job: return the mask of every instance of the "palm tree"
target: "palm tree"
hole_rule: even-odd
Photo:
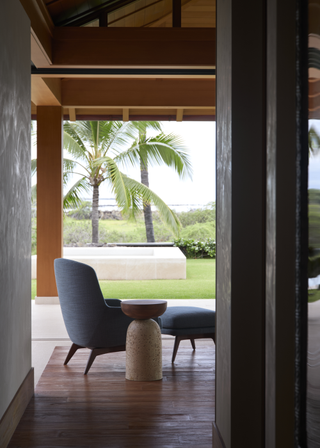
[[[92,207],[92,243],[98,243],[98,226],[99,220],[98,216],[99,188],[102,182],[107,182],[111,188],[120,209],[131,217],[135,217],[137,213],[145,206],[153,204],[157,207],[161,219],[175,234],[179,234],[181,225],[175,213],[149,188],[147,184],[141,183],[127,176],[121,172],[118,165],[135,165],[137,160],[142,160],[145,164],[148,160],[158,162],[163,161],[170,166],[174,166],[180,175],[191,174],[191,168],[190,163],[179,138],[171,135],[167,136],[161,134],[154,138],[139,137],[139,131],[151,127],[159,130],[159,125],[152,121],[148,124],[99,121],[81,121],[72,123],[67,121],[64,125],[64,148],[76,159],[75,164],[80,167],[85,174],[78,173],[81,177],[77,184],[80,189],[85,182],[93,188]],[[70,171],[66,171],[65,175],[76,174],[73,166]],[[185,167],[180,166],[183,159],[185,163]],[[127,147],[132,143],[128,150],[122,148]]]
[[[186,177],[192,177],[192,170],[190,161],[180,137],[173,134],[165,135],[162,130],[160,122],[152,122],[132,122],[133,126],[138,130],[138,136],[128,150],[119,155],[118,160],[129,159],[133,165],[136,164],[140,166],[141,179],[141,183],[149,188],[149,174],[148,169],[149,165],[166,165],[174,169],[182,179]],[[147,201],[143,201],[143,209],[145,222],[147,242],[155,242],[152,215],[151,203]],[[147,138],[147,130],[155,130],[161,133]]]
[[[148,165],[163,163],[174,168],[180,177],[191,176],[192,172],[191,165],[180,138],[172,134],[166,136],[162,133],[161,126],[158,122],[133,122],[129,123],[96,121],[79,121],[77,122],[65,122],[64,127],[64,147],[76,160],[64,159],[63,181],[66,188],[71,175],[79,174],[80,178],[68,191],[64,196],[64,209],[78,207],[81,203],[81,192],[93,189],[92,204],[92,243],[98,243],[99,235],[99,214],[98,210],[99,198],[99,188],[102,182],[108,182],[121,210],[133,218],[143,209],[145,219],[147,238],[147,242],[154,242],[154,238],[151,205],[156,205],[161,219],[174,234],[178,235],[181,227],[179,220],[174,212],[149,188],[148,173]],[[141,183],[127,176],[121,172],[118,165],[129,166],[139,165],[141,170]],[[146,133],[148,128],[161,131],[156,137],[147,138]],[[32,163],[32,174],[36,173],[36,158]],[[36,186],[33,186],[33,196],[36,192]]]

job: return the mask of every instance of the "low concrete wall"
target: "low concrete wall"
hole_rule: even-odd
[[[87,247],[80,247],[78,248],[64,248],[64,258],[75,260],[92,266],[95,270],[99,280],[139,280],[162,279],[186,279],[186,258],[178,247],[154,247],[150,248],[140,247]],[[32,278],[36,279],[36,254],[32,258]]]

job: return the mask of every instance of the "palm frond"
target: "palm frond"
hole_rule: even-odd
[[[178,173],[179,177],[184,178],[188,177],[192,180],[192,167],[189,155],[186,151],[181,138],[173,134],[166,135],[164,134],[160,134],[151,138],[150,138],[142,145],[140,150],[142,158],[147,156],[149,165],[159,165],[163,163],[169,167],[173,168]]]
[[[76,163],[78,162],[71,159],[65,158],[63,160],[63,170],[68,171],[69,171],[73,170],[78,163]]]
[[[31,203],[34,204],[36,203],[37,197],[37,184],[36,184],[31,187]]]
[[[139,140],[137,137],[132,143],[132,144],[127,150],[123,151],[118,151],[116,156],[115,154],[114,159],[117,163],[121,163],[123,167],[127,168],[130,166],[139,166],[140,163]]]
[[[32,159],[31,162],[31,177],[33,177],[37,171],[37,159]]]
[[[65,122],[64,127],[63,140],[64,148],[73,156],[78,159],[89,161],[88,154],[88,150],[86,146],[86,136],[89,140],[89,135],[83,132],[84,128],[83,123],[85,122],[77,122],[75,123]]]
[[[157,207],[160,217],[163,222],[175,235],[179,235],[181,227],[181,224],[177,216],[174,211],[170,209],[166,203],[155,193],[147,187],[139,182],[135,180],[124,175],[122,175],[126,187],[131,193],[135,198],[140,198],[140,200],[147,203],[152,204]]]
[[[63,161],[63,183],[64,187],[66,187],[69,181],[71,176],[73,176],[74,172],[74,169],[77,164],[77,162],[73,161],[74,160],[64,158]]]
[[[108,157],[103,158],[106,163],[107,177],[111,186],[112,191],[115,196],[116,202],[123,212],[128,212],[131,204],[130,201],[130,196],[126,187],[124,180],[124,175],[120,171],[116,163],[112,158]]]
[[[162,133],[162,126],[160,122],[156,121],[135,121],[131,122],[133,126],[137,131],[142,133],[146,133],[148,129],[151,129]]]
[[[133,127],[130,122],[125,123],[121,122],[113,121],[115,122],[101,122],[100,130],[101,142],[101,151],[102,155],[105,155],[111,150],[116,153],[125,146],[127,146],[134,136]]]
[[[83,201],[80,196],[83,192],[89,193],[91,189],[87,182],[86,178],[84,177],[79,180],[68,190],[64,196],[63,201],[63,206],[64,210],[66,210],[71,208],[75,208],[79,207],[82,203]]]
[[[130,164],[134,166],[140,164],[140,158],[146,166],[150,164],[152,166],[164,164],[174,169],[178,173],[179,177],[184,178],[188,177],[192,179],[192,167],[190,159],[182,140],[179,136],[172,134],[166,135],[164,134],[160,134],[156,136],[149,138],[142,142],[136,139],[128,150],[120,152],[114,157],[114,160],[126,167]]]
[[[93,144],[93,146],[95,150],[99,147],[100,141],[100,122],[98,121],[90,121],[90,124],[92,132],[92,137],[91,137]]]
[[[141,214],[141,212],[143,208],[143,202],[140,197],[135,195],[134,191],[132,191],[128,190],[128,194],[130,197],[130,208],[125,213],[126,218],[130,221],[136,221],[136,220]]]

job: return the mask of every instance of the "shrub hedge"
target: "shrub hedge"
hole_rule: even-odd
[[[212,239],[208,239],[204,241],[197,241],[193,239],[186,239],[180,238],[174,240],[174,246],[179,247],[184,254],[187,258],[195,258],[193,259],[202,258],[216,258],[216,242]]]

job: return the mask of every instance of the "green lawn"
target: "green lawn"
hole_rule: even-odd
[[[133,281],[99,281],[104,297],[124,299],[204,299],[211,299],[215,298],[215,259],[201,259],[197,260],[189,259],[187,262],[187,280],[155,280]],[[36,292],[36,281],[32,280],[32,299],[34,299]]]
[[[105,229],[109,231],[121,231],[128,232],[133,231],[137,228],[141,228],[140,227],[144,229],[144,223],[142,220],[136,221],[129,221],[124,219],[120,220],[107,220],[99,219],[99,229]],[[66,216],[63,221],[68,224],[72,224],[87,223],[91,230],[91,220],[79,220]]]
[[[315,302],[319,300],[320,300],[320,290],[316,289],[312,290],[309,290],[308,293],[308,302],[311,303]]]
[[[36,279],[32,280],[31,291],[32,296],[32,300],[34,300],[36,295],[36,280],[34,280]]]

